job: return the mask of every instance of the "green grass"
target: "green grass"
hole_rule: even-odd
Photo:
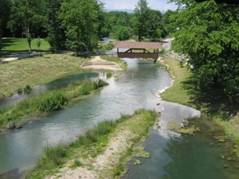
[[[197,104],[193,104],[190,99],[193,97],[193,93],[192,95],[189,90],[187,90],[184,86],[184,82],[186,82],[191,75],[191,72],[185,67],[181,66],[179,61],[174,59],[167,59],[162,63],[165,64],[169,67],[169,71],[174,77],[175,75],[175,81],[173,86],[164,93],[162,94],[162,98],[165,100],[179,103],[194,107],[199,105]],[[219,112],[217,113],[212,114],[208,113],[208,118],[211,118],[214,122],[222,127],[225,132],[225,135],[237,144],[238,154],[239,157],[239,117],[238,115],[230,118],[224,119],[226,118],[221,115],[221,111],[217,111]],[[200,109],[205,109],[205,106],[200,105]],[[204,110],[207,111],[209,110]]]
[[[99,173],[99,175],[108,176],[106,177],[112,178],[120,175],[124,169],[124,165],[126,161],[124,156],[130,156],[132,153],[132,147],[144,136],[148,134],[148,130],[154,123],[156,119],[156,113],[151,111],[139,110],[134,115],[130,116],[123,116],[115,122],[109,121],[100,123],[98,126],[90,130],[83,136],[79,137],[74,143],[67,145],[59,146],[51,148],[46,147],[43,157],[39,161],[36,167],[29,174],[27,178],[41,179],[47,176],[56,174],[60,168],[68,166],[69,167],[76,167],[80,166],[83,167],[92,168],[92,159],[104,151],[110,139],[120,132],[124,130],[130,130],[133,136],[131,141],[128,142],[133,144],[122,154],[123,159],[121,158],[117,165],[105,173]]]
[[[182,104],[188,105],[192,105],[190,98],[191,98],[191,94],[190,94],[189,90],[186,89],[184,83],[191,75],[191,73],[186,67],[182,67],[179,61],[171,58],[168,58],[166,57],[163,62],[164,65],[166,65],[169,71],[174,78],[174,85],[161,95],[163,99],[168,100],[166,101],[176,102]]]
[[[48,54],[41,57],[37,57],[25,59],[4,64],[0,64],[0,98],[5,96],[9,96],[18,91],[18,89],[22,89],[28,86],[33,86],[41,84],[45,84],[68,75],[75,74],[84,71],[81,67],[83,63],[89,60],[89,58],[76,57],[69,54]],[[104,56],[104,59],[108,61],[112,61],[117,63],[121,65],[125,69],[127,65],[124,61],[116,57],[112,57]]]
[[[22,101],[13,106],[0,110],[0,128],[6,128],[15,127],[24,122],[31,119],[33,117],[37,117],[45,113],[60,110],[69,103],[73,103],[78,100],[84,96],[89,94],[98,89],[108,84],[101,80],[98,81],[84,81],[70,85],[64,88],[45,92],[44,94]]]
[[[35,85],[48,83],[57,79],[64,77],[64,76],[78,73],[82,71],[81,66],[82,63],[89,59],[71,56],[70,54],[48,54],[50,55],[45,55],[41,57],[30,58],[12,62],[4,64],[0,64],[0,98],[4,96],[9,96],[14,93],[20,88],[23,88],[28,85],[31,86],[35,86]]]
[[[2,41],[2,49],[0,49],[4,52],[10,53],[11,52],[18,52],[27,51],[29,50],[27,40],[26,38],[3,38]],[[32,50],[43,51],[49,51],[50,47],[49,43],[45,39],[41,39],[41,44],[40,48],[37,47],[38,39],[36,38],[32,40]]]

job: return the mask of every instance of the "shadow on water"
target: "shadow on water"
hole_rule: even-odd
[[[231,153],[233,150],[233,144],[229,141],[225,143],[216,142],[214,136],[222,136],[222,130],[219,129],[211,124],[205,124],[205,122],[209,120],[193,119],[190,122],[194,124],[197,122],[197,126],[200,128],[200,132],[196,132],[194,135],[184,134],[182,135],[169,130],[167,130],[167,125],[173,121],[182,121],[182,118],[186,119],[193,117],[199,117],[196,110],[185,106],[164,102],[161,105],[161,127],[157,129],[152,129],[149,136],[144,143],[145,150],[151,154],[150,158],[146,159],[142,158],[138,158],[143,163],[140,165],[134,165],[135,158],[128,163],[128,172],[121,178],[126,179],[200,179],[236,179],[239,175],[239,170],[235,167],[239,165],[238,157],[237,160]],[[222,156],[231,159],[230,161],[226,160]]]

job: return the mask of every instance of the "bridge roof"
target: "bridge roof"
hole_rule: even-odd
[[[144,49],[160,49],[162,47],[161,43],[157,42],[135,42],[123,41],[119,41],[115,43],[115,47],[118,48],[129,48]]]

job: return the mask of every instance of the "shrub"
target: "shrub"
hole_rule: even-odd
[[[95,89],[97,89],[105,86],[109,84],[108,83],[102,80],[97,80],[95,83]]]
[[[78,159],[77,158],[74,162],[74,166],[79,167],[82,165],[81,161]]]
[[[62,109],[64,105],[66,105],[68,103],[68,99],[62,94],[59,92],[54,92],[56,93],[51,93],[48,95],[43,97],[43,99],[41,100],[39,105],[38,108],[40,111],[47,112],[56,111]]]
[[[32,90],[31,86],[30,85],[26,85],[23,90],[24,94],[30,94]]]
[[[89,93],[93,90],[91,89],[94,89],[94,84],[91,82],[86,82],[81,85],[79,94],[82,95],[86,95],[91,94]]]

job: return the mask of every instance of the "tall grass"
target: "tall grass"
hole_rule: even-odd
[[[96,127],[90,130],[83,136],[79,137],[79,139],[69,145],[62,145],[55,147],[46,147],[44,151],[43,157],[39,160],[36,167],[27,177],[27,178],[38,179],[44,178],[46,176],[53,173],[59,169],[61,167],[70,159],[74,156],[75,152],[73,151],[77,150],[80,151],[81,155],[85,157],[94,157],[101,152],[102,152],[106,145],[108,140],[108,135],[113,131],[116,126],[117,122],[107,121],[105,121],[101,123]]]
[[[38,107],[39,111],[46,112],[50,112],[59,110],[63,108],[63,106],[64,106],[68,103],[68,99],[61,93],[63,92],[56,92],[52,93],[48,94],[50,95],[44,96],[43,97],[40,102]]]
[[[93,91],[103,87],[103,86],[107,85],[107,83],[101,80],[94,81],[86,80],[88,81],[83,81],[79,83],[73,84],[64,88],[45,92],[45,93],[39,96],[33,97],[22,101],[13,106],[3,109],[0,110],[0,127],[8,127],[6,128],[16,127],[17,123],[20,122],[27,120],[31,117],[36,117],[44,113],[60,110],[70,102],[74,101],[80,97],[90,94]]]
[[[140,139],[148,133],[149,128],[153,125],[156,118],[156,112],[144,110],[140,110],[136,112],[132,116],[126,115],[115,121],[105,121],[99,124],[94,128],[85,133],[85,135],[79,137],[76,141],[71,144],[67,145],[50,148],[46,147],[43,157],[39,161],[36,167],[29,174],[28,178],[36,179],[51,175],[57,173],[61,167],[62,169],[68,161],[75,161],[77,160],[81,162],[76,162],[84,167],[84,160],[90,159],[94,158],[105,150],[110,139],[110,136],[117,132],[122,131],[123,128],[126,128],[133,132],[135,137],[133,143],[137,143]],[[122,158],[120,160],[117,166],[113,168],[113,173],[116,177],[120,175],[124,169],[124,164],[126,160],[134,151],[130,148],[126,153],[122,154]],[[72,165],[79,166],[75,162]]]

